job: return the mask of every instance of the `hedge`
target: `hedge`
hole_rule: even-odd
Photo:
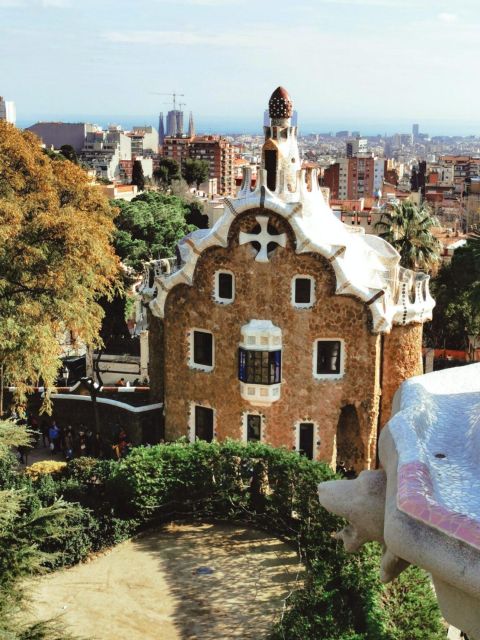
[[[378,575],[381,551],[377,545],[368,545],[358,554],[348,555],[333,535],[343,524],[320,506],[317,496],[317,483],[334,478],[334,474],[326,465],[310,461],[296,453],[256,443],[246,444],[230,441],[220,444],[201,442],[193,444],[183,442],[137,448],[119,462],[83,458],[69,462],[62,478],[49,476],[30,482],[31,489],[44,506],[52,505],[59,496],[78,505],[69,516],[68,536],[56,538],[46,550],[56,552],[54,566],[76,563],[92,551],[115,544],[147,526],[180,518],[241,522],[273,533],[294,546],[308,570],[305,584],[289,598],[283,615],[269,636],[271,640],[438,640],[445,638],[446,634],[428,576],[417,568],[410,568],[392,585],[381,585]]]

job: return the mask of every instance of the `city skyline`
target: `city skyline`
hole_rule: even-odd
[[[69,0],[0,0],[0,55],[1,94],[16,103],[19,125],[26,125],[38,120],[73,119],[109,121],[119,119],[156,124],[159,111],[168,111],[167,97],[154,96],[155,92],[177,91],[185,94],[185,111],[194,111],[200,130],[261,132],[261,115],[266,106],[265,99],[279,83],[287,87],[299,112],[299,122],[302,133],[351,128],[366,134],[408,132],[415,121],[431,135],[469,135],[480,133],[480,117],[476,110],[480,90],[475,86],[467,60],[475,60],[480,50],[477,37],[480,27],[473,0],[467,0],[457,8],[445,0],[418,2],[407,0],[302,0],[295,6],[266,0],[259,7],[247,0],[138,0],[134,7],[125,0],[105,0],[101,4],[86,0],[79,6]]]

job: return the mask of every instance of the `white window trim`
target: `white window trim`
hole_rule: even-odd
[[[235,299],[235,276],[233,272],[229,270],[225,269],[221,269],[216,271],[214,275],[214,293],[213,297],[216,303],[224,305],[228,305],[233,303]],[[224,298],[219,297],[219,274],[227,274],[232,276],[232,299]]]
[[[217,413],[215,409],[208,404],[204,404],[197,402],[190,402],[190,411],[188,425],[188,438],[190,443],[195,443],[195,407],[202,407],[213,411],[213,441],[217,441]]]
[[[195,327],[190,330],[189,335],[189,342],[188,363],[190,368],[208,373],[214,370],[215,364],[215,337],[212,331],[203,328]],[[196,332],[209,333],[212,337],[212,366],[204,365],[194,362],[194,333]]]
[[[296,451],[300,453],[300,425],[308,423],[314,425],[313,436],[313,461],[318,459],[320,445],[321,443],[319,433],[320,433],[318,423],[315,421],[307,418],[300,420],[296,421],[294,427],[294,440],[295,438],[294,446]]]
[[[291,285],[291,302],[292,306],[296,308],[303,309],[312,308],[314,305],[316,300],[315,295],[315,279],[313,276],[306,274],[297,274],[292,278]],[[297,279],[307,279],[311,281],[311,299],[309,303],[297,303],[295,300],[295,293],[296,283],[295,285]]]
[[[260,438],[259,442],[264,442],[265,436],[265,416],[258,411],[250,410],[242,413],[242,442],[248,443],[249,441],[247,435],[248,435],[247,430],[247,425],[248,415],[256,415],[260,416],[261,421],[261,425]]]
[[[313,377],[318,380],[326,381],[329,380],[338,380],[344,377],[345,369],[345,344],[343,339],[338,337],[334,337],[332,338],[319,338],[314,341],[313,349],[312,366]],[[340,342],[340,372],[337,374],[321,374],[317,373],[317,342],[334,342],[336,341]]]

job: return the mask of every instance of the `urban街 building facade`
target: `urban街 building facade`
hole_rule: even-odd
[[[150,381],[157,401],[164,401],[166,438],[256,440],[297,450],[312,458],[356,470],[375,466],[378,429],[389,417],[394,392],[404,379],[421,372],[422,323],[430,318],[434,303],[428,291],[428,276],[399,267],[399,254],[381,238],[361,233],[337,219],[324,200],[315,170],[301,170],[296,127],[291,124],[292,103],[285,89],[278,87],[269,100],[270,123],[266,127],[261,164],[254,189],[249,168],[245,170],[243,184],[236,198],[225,198],[224,213],[211,229],[197,230],[179,242],[177,264],[171,271],[167,260],[149,263],[141,290],[143,306],[148,307],[150,342]]]

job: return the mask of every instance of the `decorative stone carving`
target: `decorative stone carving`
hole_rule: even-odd
[[[385,582],[392,580],[410,564],[416,564],[431,573],[441,610],[447,621],[466,632],[470,638],[480,640],[480,472],[478,463],[480,452],[480,364],[437,372],[410,379],[402,385],[395,398],[393,416],[380,435],[379,456],[384,470],[361,473],[357,479],[326,482],[319,486],[320,503],[330,511],[347,519],[350,524],[338,534],[348,551],[354,551],[370,539],[380,542],[384,547],[380,578]]]
[[[268,229],[268,216],[257,216],[256,219],[260,227],[260,231],[257,233],[252,233],[248,234],[240,231],[239,238],[239,244],[241,245],[255,242],[260,244],[260,249],[257,254],[255,260],[258,262],[268,262],[268,245],[272,243],[284,247],[286,246],[286,234],[271,234]]]

